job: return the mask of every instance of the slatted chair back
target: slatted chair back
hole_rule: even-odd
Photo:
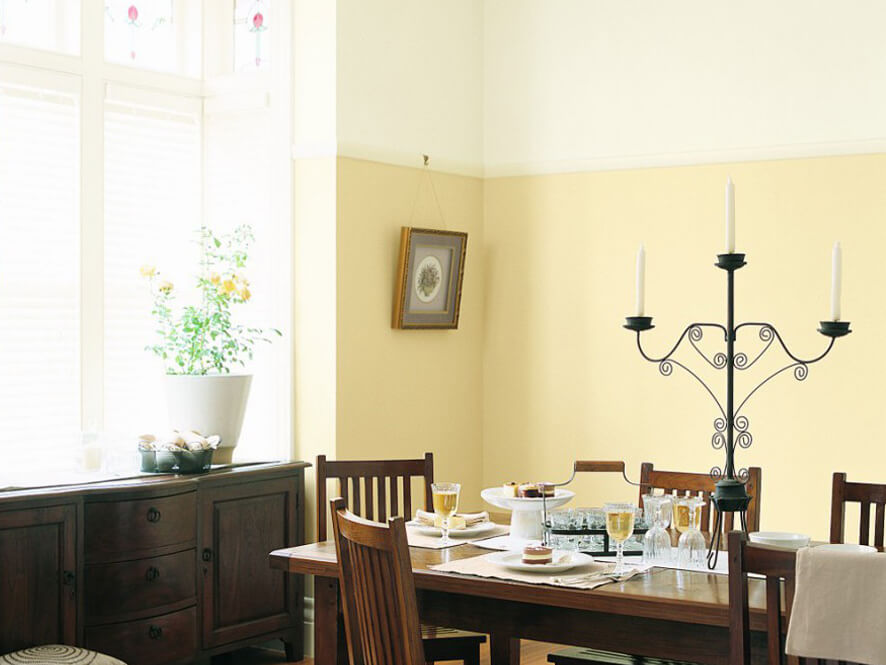
[[[327,540],[327,481],[331,479],[338,480],[338,492],[333,495],[342,497],[350,511],[371,521],[383,522],[390,516],[404,516],[409,520],[413,514],[412,479],[418,477],[423,479],[424,504],[420,507],[426,509],[432,505],[431,486],[434,474],[432,453],[425,453],[424,459],[379,460],[371,461],[328,461],[325,455],[318,456],[316,462],[316,477],[318,542]]]
[[[793,603],[796,577],[796,552],[788,550],[748,543],[746,534],[738,530],[728,533],[729,569],[730,656],[730,665],[750,665],[751,661],[748,582],[748,573],[765,575],[767,642],[766,665],[798,665],[802,662],[806,665],[825,665],[817,659],[801,659],[784,655],[784,641]],[[784,616],[782,612],[781,590],[783,580],[784,588]]]
[[[640,480],[640,505],[642,505],[642,495],[656,489],[661,489],[666,494],[677,496],[700,496],[704,501],[701,522],[701,530],[710,532],[714,527],[711,506],[711,494],[715,491],[716,483],[710,474],[667,471],[656,470],[652,463],[643,463],[641,467]],[[762,470],[758,467],[750,467],[748,471],[747,492],[752,497],[746,513],[746,518],[748,531],[758,531],[760,522],[760,498]],[[726,534],[741,525],[733,525],[734,517],[732,513],[724,513],[722,533]]]
[[[349,511],[343,498],[331,500],[331,511],[339,569],[340,585],[350,661],[351,665],[421,665],[425,663],[416,596],[403,517],[390,518],[386,526],[356,516]]]
[[[884,524],[886,524],[886,484],[847,482],[845,473],[833,473],[830,539],[831,543],[844,543],[846,503],[851,502],[860,504],[859,531],[858,544],[869,545],[871,528],[871,506],[875,506],[873,546],[884,547]]]

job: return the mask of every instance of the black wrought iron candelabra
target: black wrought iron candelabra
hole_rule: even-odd
[[[750,322],[735,324],[734,280],[736,271],[746,265],[745,254],[741,253],[718,254],[716,266],[727,273],[727,318],[725,327],[718,323],[692,323],[686,327],[670,351],[662,357],[652,357],[644,351],[640,334],[653,328],[652,316],[627,316],[624,327],[637,333],[637,346],[644,359],[657,364],[661,375],[670,376],[675,365],[688,373],[701,385],[715,402],[721,414],[714,420],[713,448],[726,450],[725,468],[713,467],[710,472],[716,483],[711,499],[716,515],[707,558],[709,568],[715,568],[718,557],[724,513],[739,513],[742,530],[747,531],[746,512],[751,499],[746,486],[748,475],[747,468],[735,469],[735,446],[747,449],[754,440],[749,430],[749,422],[742,410],[753,395],[767,383],[784,372],[792,371],[796,380],[801,381],[808,376],[808,366],[821,360],[831,351],[837,338],[851,333],[849,321],[822,321],[817,331],[830,340],[822,354],[809,359],[800,358],[790,351],[780,334],[772,324],[763,322]],[[752,389],[736,406],[734,386],[735,371],[748,370],[758,362],[776,341],[790,360],[788,364],[770,374]],[[716,370],[726,370],[726,396],[725,405],[721,403],[714,391],[689,367],[675,359],[674,355],[686,340],[707,363]],[[745,328],[756,328],[763,347],[751,360],[745,352],[735,353],[735,344],[738,332]],[[722,331],[726,346],[725,353],[719,352],[710,358],[699,346],[707,327]]]

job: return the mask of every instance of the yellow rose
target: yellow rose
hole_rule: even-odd
[[[245,301],[249,300],[251,296],[251,291],[250,293],[249,289],[244,286],[241,290],[240,293],[241,298]]]
[[[221,279],[220,275],[216,273],[212,273],[210,277],[210,281],[212,284],[217,286],[220,283]]]
[[[162,281],[158,286],[158,291],[169,294],[173,290],[174,286],[170,281]]]
[[[146,264],[141,266],[139,271],[141,276],[146,278],[150,278],[156,275],[156,267]]]
[[[224,293],[229,295],[237,290],[234,281],[230,279],[226,279],[221,285],[220,290]]]

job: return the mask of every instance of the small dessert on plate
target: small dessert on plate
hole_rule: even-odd
[[[518,496],[518,490],[519,484],[515,482],[511,481],[503,484],[502,494],[506,497],[510,498],[514,498]]]
[[[517,490],[517,496],[523,498],[530,498],[553,497],[555,494],[555,488],[553,484],[548,482],[536,482],[532,483],[524,483],[519,486]]]
[[[542,565],[552,563],[553,557],[553,552],[552,548],[541,545],[536,546],[528,546],[524,548],[522,555],[522,563],[532,565]]]

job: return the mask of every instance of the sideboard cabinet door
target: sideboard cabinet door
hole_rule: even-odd
[[[198,554],[203,587],[203,648],[208,649],[273,632],[288,630],[300,625],[301,615],[297,593],[299,583],[294,576],[269,568],[268,555],[271,550],[295,545],[297,540],[299,485],[293,477],[203,488],[200,489],[201,536]]]
[[[0,512],[0,654],[39,644],[75,644],[77,619],[77,584],[76,539],[77,507],[73,504],[39,507]]]

